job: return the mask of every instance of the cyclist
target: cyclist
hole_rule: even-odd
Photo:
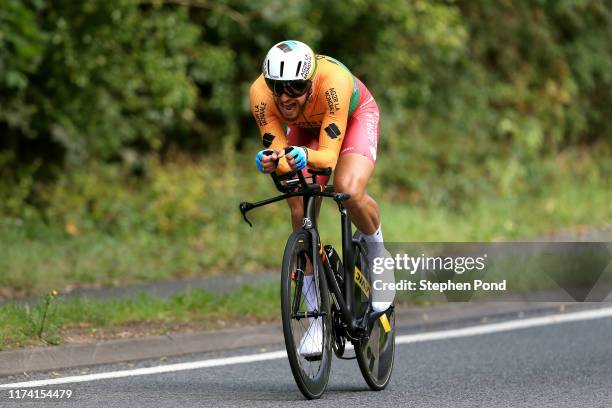
[[[316,54],[303,42],[288,40],[274,45],[266,55],[262,68],[263,72],[250,88],[251,110],[259,128],[264,149],[256,154],[256,165],[260,172],[267,173],[274,171],[281,174],[294,170],[305,171],[309,166],[315,168],[333,168],[335,173],[333,184],[336,191],[349,193],[351,198],[343,203],[358,231],[369,245],[368,257],[370,262],[376,257],[385,257],[388,253],[384,250],[379,207],[372,197],[366,192],[366,187],[375,167],[379,129],[379,112],[376,102],[364,84],[349,71],[343,64],[331,57]],[[321,352],[321,334],[320,319],[314,319],[300,342],[299,351],[304,356],[315,355]],[[303,291],[308,311],[316,308],[316,295],[312,288],[312,268],[305,271]],[[292,226],[294,230],[302,227],[303,209],[301,197],[294,197],[287,200],[291,209]],[[374,292],[372,306],[375,311],[385,311],[392,303],[394,295],[392,291]],[[393,281],[393,270],[385,272],[384,281]],[[330,177],[318,177],[318,182],[324,186]],[[271,151],[272,155],[264,155],[265,151]],[[291,145],[290,153],[284,150]],[[288,126],[286,133],[282,125]]]

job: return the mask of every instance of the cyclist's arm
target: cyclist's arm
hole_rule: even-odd
[[[250,101],[251,111],[260,131],[262,146],[267,149],[277,151],[287,146],[287,139],[285,132],[277,115],[274,111],[274,101],[261,77],[250,87]],[[292,171],[284,157],[281,158],[276,173],[281,174]]]
[[[351,94],[353,90],[353,78],[349,75],[335,76],[333,80],[323,84],[322,91],[337,95],[338,102],[332,100],[331,104],[326,102],[327,107],[325,116],[322,122],[319,138],[319,146],[318,150],[308,149],[308,161],[311,166],[318,168],[335,167],[346,131]]]

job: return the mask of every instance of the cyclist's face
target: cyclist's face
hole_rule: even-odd
[[[283,93],[280,97],[274,97],[276,105],[280,113],[285,120],[289,122],[295,121],[303,110],[305,105],[308,98],[308,93],[305,94],[299,97],[290,97],[287,93]]]

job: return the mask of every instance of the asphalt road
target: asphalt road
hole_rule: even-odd
[[[343,406],[496,407],[558,407],[565,406],[612,407],[612,317],[607,317],[461,337],[417,342],[397,345],[396,365],[390,385],[382,392],[369,392],[355,361],[334,360],[328,390],[321,400],[305,401],[295,385],[286,358],[278,358],[265,361],[196,369],[159,374],[127,377],[40,387],[39,389],[71,389],[74,396],[67,402],[10,400],[8,390],[0,390],[0,406],[27,406],[56,405],[122,407],[130,406],[179,407],[205,406],[220,407],[259,406]],[[229,352],[192,355],[179,358],[63,371],[54,375],[37,374],[21,381],[106,372],[283,350],[280,344],[276,349],[245,349]],[[450,323],[435,330],[456,329],[456,323]],[[399,329],[398,334],[406,334],[405,330]],[[0,379],[0,383],[7,383],[7,379]]]

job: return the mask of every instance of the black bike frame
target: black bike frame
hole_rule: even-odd
[[[363,327],[355,318],[353,313],[354,307],[354,287],[353,283],[354,279],[354,263],[352,233],[352,228],[350,219],[345,208],[338,202],[339,210],[341,214],[342,250],[344,285],[344,295],[339,287],[332,270],[328,270],[323,263],[323,272],[327,280],[329,288],[333,294],[341,313],[344,322],[347,326],[351,334],[355,334],[356,330]],[[311,236],[312,247],[311,252],[312,260],[316,257],[320,257],[320,253],[323,249],[316,223],[316,214],[315,205],[317,195],[305,195],[303,198],[305,211],[302,225],[302,229],[306,230]],[[313,265],[314,274],[318,273],[316,265]],[[323,275],[318,274],[319,277]]]
[[[362,318],[354,317],[354,272],[355,266],[353,248],[353,244],[362,245],[352,240],[352,225],[346,209],[342,206],[342,202],[350,198],[348,194],[334,192],[330,186],[324,188],[315,183],[317,173],[313,172],[313,183],[307,183],[303,175],[298,171],[298,179],[293,179],[286,185],[282,185],[278,177],[272,173],[272,177],[278,189],[285,194],[255,203],[244,202],[240,204],[240,210],[246,222],[252,227],[252,225],[246,216],[247,212],[255,208],[296,196],[303,196],[304,215],[302,224],[302,228],[310,234],[311,240],[311,259],[315,260],[323,249],[316,223],[316,197],[329,197],[334,199],[338,205],[341,221],[343,270],[344,280],[344,295],[339,287],[333,271],[323,266],[323,271],[340,312],[349,334],[355,338],[361,337],[366,331],[366,327],[385,312],[368,313]],[[318,262],[313,262],[313,271],[316,277],[322,276],[318,272]],[[303,187],[296,191],[298,183]]]

